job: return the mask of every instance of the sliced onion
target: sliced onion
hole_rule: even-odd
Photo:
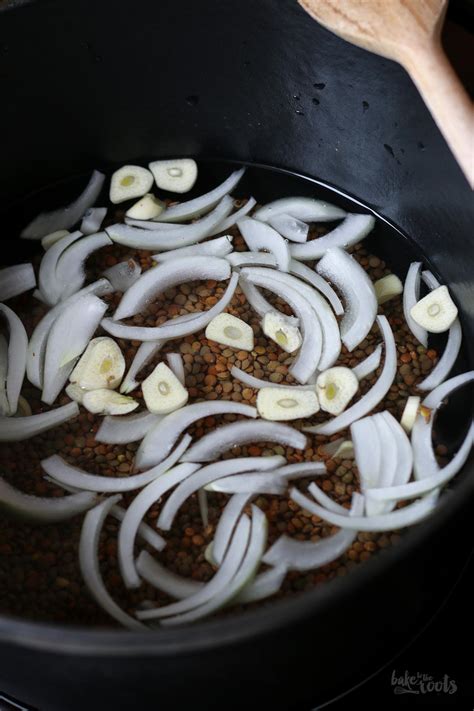
[[[56,280],[60,293],[60,298],[64,299],[81,289],[85,281],[86,277],[84,264],[88,257],[94,252],[104,247],[113,244],[105,232],[100,232],[83,238],[71,246],[63,252],[57,263],[56,270]]]
[[[211,232],[210,236],[224,232],[232,227],[241,219],[250,213],[250,211],[254,208],[256,204],[256,200],[251,196],[247,201],[245,205],[231,214],[218,225],[213,232]]]
[[[265,387],[269,387],[284,388],[293,387],[299,390],[315,389],[313,385],[293,385],[291,386],[272,382],[257,378],[247,373],[241,369],[235,366],[232,366],[231,371],[231,375],[249,387],[259,389]]]
[[[192,438],[188,435],[184,435],[182,441],[165,460],[158,465],[143,473],[126,477],[109,477],[92,475],[68,463],[58,455],[53,455],[41,461],[41,465],[45,472],[61,484],[66,484],[81,490],[95,491],[103,493],[131,491],[145,486],[172,468],[190,445]]]
[[[286,570],[297,570],[302,571],[317,568],[327,564],[339,558],[353,543],[357,535],[357,531],[343,530],[317,542],[295,540],[283,534],[263,556],[263,562],[272,565],[284,566]],[[355,493],[350,514],[344,518],[349,519],[353,516],[361,516],[363,509],[363,497]],[[302,499],[307,499],[302,494]]]
[[[159,590],[178,600],[186,598],[194,594],[204,586],[204,583],[178,575],[170,571],[146,551],[142,549],[136,561],[136,568],[141,577],[147,582]]]
[[[286,569],[283,565],[279,565],[256,576],[253,581],[246,585],[233,601],[242,604],[258,601],[270,597],[278,592],[286,575]]]
[[[381,470],[382,458],[382,450],[379,433],[373,417],[369,416],[352,422],[351,429],[351,436],[361,483],[361,489],[364,494],[368,488],[378,485]]]
[[[249,247],[251,251],[256,251],[265,250],[271,253],[275,257],[276,263],[279,269],[284,272],[288,272],[290,263],[290,256],[288,244],[278,232],[268,225],[252,218],[246,217],[238,221],[238,227],[246,243]]]
[[[8,442],[25,440],[35,436],[55,427],[63,424],[71,419],[75,418],[79,413],[79,408],[76,402],[72,402],[51,411],[35,415],[17,418],[5,417],[0,417],[0,441]]]
[[[293,242],[301,243],[306,242],[309,231],[309,226],[304,222],[286,213],[281,213],[268,220],[268,224],[274,229],[283,237]]]
[[[305,197],[290,197],[276,200],[258,209],[255,214],[255,218],[263,221],[267,221],[278,215],[287,214],[292,216],[305,222],[321,222],[337,220],[346,216],[346,212],[339,208],[323,201]]]
[[[166,340],[159,341],[150,341],[142,343],[136,352],[133,361],[120,387],[120,392],[124,393],[128,393],[135,389],[139,384],[136,377],[143,367],[149,363],[156,353],[158,353],[166,342]]]
[[[103,274],[110,282],[114,288],[115,291],[126,292],[137,280],[141,274],[141,267],[135,260],[131,259],[119,263],[105,270]]]
[[[185,384],[185,371],[183,359],[180,353],[168,353],[166,357],[170,368],[179,381],[184,387]]]
[[[96,441],[110,444],[126,444],[143,439],[148,432],[160,421],[161,417],[145,411],[140,413],[126,416],[106,416],[102,421],[96,436]]]
[[[97,501],[96,493],[86,492],[66,496],[59,498],[49,498],[33,496],[22,492],[12,486],[0,477],[0,506],[7,514],[18,518],[47,524],[65,520],[82,513],[92,507]]]
[[[25,374],[28,343],[28,339],[25,328],[19,318],[8,306],[0,303],[0,314],[3,314],[8,324],[9,331],[8,352],[8,363],[6,385],[6,391],[9,409],[9,414],[15,414],[18,406],[18,402]]]
[[[344,249],[355,244],[365,238],[371,231],[375,224],[375,219],[372,215],[354,214],[349,214],[340,225],[327,234],[323,236],[302,244],[291,244],[290,251],[292,257],[302,261],[306,261],[316,259],[320,259],[329,249],[338,248]]]
[[[218,566],[221,564],[226,552],[234,530],[237,523],[245,507],[250,500],[251,495],[247,493],[242,494],[234,494],[227,503],[221,515],[216,529],[212,546],[212,556]]]
[[[99,279],[99,280],[85,287],[81,290],[64,301],[58,304],[48,312],[38,324],[33,332],[28,346],[27,363],[27,376],[30,382],[38,388],[42,388],[43,380],[43,371],[47,340],[51,328],[58,315],[77,300],[90,294],[94,294],[100,296],[113,291],[112,287],[107,279]]]
[[[105,178],[103,174],[97,171],[94,171],[87,186],[81,195],[73,202],[67,206],[48,213],[42,213],[35,218],[21,233],[21,237],[27,239],[40,239],[46,235],[61,229],[68,229],[76,224],[96,201],[101,191]]]
[[[140,579],[136,570],[134,558],[134,546],[138,528],[148,509],[165,493],[195,472],[200,466],[192,463],[176,465],[172,470],[168,471],[165,477],[160,477],[154,480],[138,493],[128,508],[119,530],[118,541],[118,559],[121,572],[126,588],[136,588],[140,586]],[[167,544],[162,538],[162,549]]]
[[[358,380],[362,380],[372,373],[379,367],[381,359],[382,347],[380,343],[369,356],[362,361],[352,369]]]
[[[312,476],[318,476],[326,473],[326,467],[324,462],[316,462],[299,462],[283,466],[277,469],[274,473],[287,481],[302,477],[305,478]]]
[[[349,510],[335,501],[330,497],[313,481],[308,487],[308,491],[318,503],[319,503],[325,508],[336,513],[338,513],[344,516],[349,516]],[[363,513],[363,505],[360,512]]]
[[[182,504],[199,489],[216,480],[231,475],[252,471],[262,472],[274,469],[284,462],[284,458],[278,455],[264,457],[243,457],[230,460],[218,461],[203,467],[192,476],[180,483],[167,500],[160,512],[157,523],[157,527],[165,531],[170,530],[174,519]]]
[[[238,273],[233,273],[222,297],[216,304],[206,311],[189,314],[170,320],[158,327],[150,327],[128,326],[108,318],[102,320],[101,324],[105,331],[116,337],[131,340],[147,341],[168,340],[179,338],[195,333],[206,327],[209,322],[226,308],[232,299],[238,282]]]
[[[227,235],[218,238],[187,247],[183,247],[178,249],[156,254],[152,258],[159,262],[168,262],[172,260],[179,259],[186,257],[190,257],[207,255],[217,257],[226,257],[232,250],[232,244],[233,236]]]
[[[61,288],[57,281],[57,276],[56,272],[58,262],[62,254],[67,250],[69,246],[82,237],[82,233],[77,231],[63,237],[52,245],[43,256],[40,266],[38,280],[40,294],[43,301],[49,305],[54,305],[61,299]]]
[[[404,317],[411,332],[420,343],[426,348],[428,343],[428,336],[427,331],[415,322],[410,313],[412,308],[419,301],[420,285],[420,276],[421,262],[412,262],[408,270],[404,285],[403,296],[403,303]]]
[[[100,607],[116,620],[129,629],[138,630],[144,629],[144,625],[124,612],[115,602],[106,589],[100,572],[98,550],[100,534],[107,515],[108,515],[121,496],[112,496],[101,503],[93,509],[85,516],[81,532],[79,547],[79,562],[82,576],[89,591]]]
[[[107,208],[94,207],[86,211],[84,215],[80,226],[80,230],[83,234],[88,235],[98,233],[107,213]]]
[[[241,275],[239,279],[239,286],[252,309],[262,318],[264,317],[267,312],[275,310],[274,308],[253,284],[247,281],[245,277]]]
[[[163,538],[152,528],[146,523],[142,522],[137,529],[137,535],[147,544],[157,551],[161,551],[163,547]],[[111,515],[119,521],[122,522],[126,514],[126,510],[118,505],[114,505],[110,511]]]
[[[411,445],[409,439],[400,423],[387,411],[383,411],[380,416],[384,418],[390,428],[397,447],[397,466],[393,480],[391,485],[397,485],[406,483],[409,479],[411,475],[413,467],[413,454]]]
[[[10,416],[10,409],[6,392],[6,383],[8,368],[8,343],[4,336],[0,332],[0,417]]]
[[[366,394],[350,407],[333,419],[312,427],[303,428],[306,432],[329,435],[344,429],[357,420],[365,416],[378,405],[388,392],[395,378],[397,366],[397,354],[395,342],[391,328],[385,316],[379,315],[376,320],[383,336],[385,347],[385,356],[383,368],[379,378]]]
[[[285,493],[287,487],[286,482],[280,479],[277,474],[247,473],[243,474],[225,477],[215,480],[206,486],[206,490],[216,492],[231,494],[243,493],[258,494],[266,494],[281,495]]]
[[[0,270],[0,300],[2,302],[19,295],[35,287],[36,285],[36,279],[33,267],[31,263],[25,263],[11,266]]]
[[[189,220],[199,216],[207,212],[232,191],[236,186],[245,172],[245,167],[235,171],[222,183],[211,191],[196,198],[167,208],[164,212],[159,215],[159,222],[176,222],[182,220]],[[222,216],[221,223],[224,218]]]
[[[146,271],[124,294],[114,314],[113,319],[118,320],[133,316],[142,311],[160,294],[169,289],[185,282],[208,279],[222,281],[230,278],[230,266],[226,260],[210,256],[196,256],[177,260],[154,267]]]
[[[378,305],[373,285],[365,271],[356,260],[341,249],[335,248],[327,251],[325,255],[317,265],[317,271],[336,285],[342,293],[345,299],[345,314],[340,324],[341,336],[343,343],[350,352],[365,338],[371,329],[377,313]]]
[[[205,217],[178,230],[172,227],[166,230],[151,231],[133,227],[123,224],[115,224],[106,228],[106,232],[114,242],[137,249],[165,251],[187,246],[207,238],[210,234],[232,210],[232,201],[230,197],[224,197],[214,210]]]

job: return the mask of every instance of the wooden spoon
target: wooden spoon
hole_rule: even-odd
[[[433,117],[472,187],[474,183],[474,114],[473,105],[443,51],[440,38],[441,31],[448,0],[298,0],[299,4],[322,25],[349,42],[398,62],[405,68],[420,92]]]

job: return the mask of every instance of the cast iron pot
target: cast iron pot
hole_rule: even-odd
[[[463,177],[409,79],[397,65],[350,46],[318,27],[292,0],[152,1],[39,0],[10,7],[0,15],[1,147],[0,195],[3,204],[2,245],[10,261],[17,261],[27,248],[14,237],[33,211],[73,196],[92,167],[109,168],[122,163],[179,155],[205,159],[202,188],[227,171],[224,160],[279,168],[280,172],[252,168],[246,181],[259,197],[284,191],[300,176],[310,179],[297,186],[307,194],[329,195],[327,184],[356,197],[401,231],[382,226],[378,234],[387,236],[391,258],[404,267],[419,249],[448,284],[460,308],[467,352],[463,367],[473,359],[474,306],[473,300],[472,195]],[[431,617],[453,584],[471,547],[466,520],[473,503],[474,475],[472,458],[450,493],[443,496],[436,515],[403,537],[401,542],[345,577],[293,598],[233,616],[147,635],[111,630],[86,630],[2,617],[0,621],[0,689],[43,711],[62,711],[88,708],[159,709],[253,707],[299,709],[322,703],[342,693],[390,660]],[[59,181],[60,189],[24,199],[32,191]]]

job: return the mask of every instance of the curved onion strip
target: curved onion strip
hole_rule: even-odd
[[[426,397],[422,403],[423,406],[432,410],[429,422],[426,421],[422,414],[418,414],[413,427],[411,437],[411,442],[413,450],[414,462],[414,474],[416,479],[423,479],[437,474],[440,470],[433,448],[432,437],[433,424],[435,416],[435,412],[442,404],[444,399],[454,391],[468,383],[474,381],[474,370],[469,372],[456,376],[438,386]]]
[[[210,256],[196,256],[181,259],[160,265],[146,271],[139,278],[124,294],[113,316],[114,321],[133,316],[142,311],[160,294],[167,290],[185,282],[210,279],[220,281],[230,278],[230,266],[226,260]]]
[[[18,402],[25,374],[28,343],[28,338],[24,327],[20,319],[8,306],[0,303],[0,314],[3,314],[8,324],[9,331],[8,352],[8,362],[6,386],[6,391],[9,409],[10,414],[15,414],[18,406]]]
[[[136,570],[134,558],[134,546],[138,527],[150,507],[165,493],[199,469],[199,465],[191,463],[177,465],[167,472],[166,476],[154,480],[138,493],[128,508],[119,530],[118,541],[118,559],[121,572],[126,588],[137,588],[140,584],[140,579]],[[162,549],[167,544],[162,538]]]
[[[84,288],[64,301],[59,303],[48,312],[38,324],[35,328],[29,342],[27,357],[27,376],[29,381],[38,388],[42,388],[43,382],[43,372],[44,360],[48,335],[51,328],[55,320],[61,312],[77,300],[89,294],[93,294],[100,296],[113,291],[112,287],[107,279],[102,278]]]
[[[328,510],[317,504],[309,499],[295,488],[290,491],[290,498],[309,512],[336,526],[357,531],[379,532],[400,529],[417,523],[428,516],[436,506],[438,495],[437,491],[404,508],[387,513],[371,516],[344,516]]]
[[[257,575],[252,582],[246,585],[232,602],[243,604],[264,599],[277,593],[281,586],[286,575],[286,568],[281,565],[277,566]]]
[[[283,237],[293,242],[301,243],[306,242],[309,232],[309,228],[308,224],[286,213],[281,213],[268,220],[268,224],[278,232]]]
[[[265,387],[288,388],[293,387],[299,390],[315,389],[313,385],[290,385],[274,383],[272,382],[257,378],[247,373],[236,366],[232,366],[231,371],[231,375],[249,387],[259,389]]]
[[[233,237],[227,234],[226,236],[218,237],[212,240],[166,252],[156,254],[151,257],[156,261],[161,262],[168,262],[175,259],[180,259],[186,257],[190,257],[208,255],[216,257],[226,257],[232,250],[232,243]]]
[[[391,427],[381,413],[379,413],[371,418],[378,437],[378,442],[380,449],[380,461],[378,474],[375,482],[364,490],[365,495],[372,487],[392,486],[396,477],[399,465],[398,460],[398,446]],[[393,505],[374,501],[366,496],[366,515],[371,516],[387,512],[393,509]],[[365,440],[370,442],[373,444],[372,440]]]
[[[103,419],[95,437],[98,442],[109,444],[126,444],[143,439],[148,432],[161,420],[160,416],[145,411],[137,414],[133,414],[126,416],[107,416]]]
[[[317,271],[336,285],[343,295],[345,300],[345,313],[340,324],[341,339],[350,352],[365,338],[371,329],[377,313],[378,305],[373,284],[365,271],[355,259],[341,249],[335,248],[327,251],[325,255],[317,265]]]
[[[236,446],[241,446],[253,442],[272,442],[298,449],[305,449],[307,437],[294,428],[278,422],[267,421],[258,419],[255,423],[251,420],[243,420],[223,425],[203,436],[191,447],[183,457],[183,461],[204,462],[214,460],[227,451]]]
[[[229,494],[243,493],[258,494],[266,494],[281,495],[285,493],[287,486],[286,481],[281,480],[276,473],[267,474],[251,473],[240,474],[217,479],[206,486],[207,491],[219,492]]]
[[[368,488],[378,485],[379,481],[382,463],[382,449],[379,432],[372,416],[367,416],[352,423],[350,431],[354,449],[355,457],[360,478],[362,492],[365,493]]]
[[[363,417],[377,406],[385,396],[392,384],[396,374],[397,362],[397,354],[395,342],[391,328],[385,316],[378,315],[376,320],[381,331],[385,345],[385,356],[383,368],[379,378],[364,396],[338,416],[319,425],[302,429],[307,432],[328,435],[333,434],[347,427],[357,420]]]
[[[317,542],[296,540],[284,535],[280,536],[263,557],[263,562],[272,565],[283,565],[288,570],[297,570],[302,571],[317,568],[327,564],[339,558],[353,543],[357,535],[357,530],[340,530],[339,532]],[[361,516],[363,509],[363,497],[355,493],[353,497],[351,511],[341,518],[348,519],[352,516]]]
[[[107,207],[93,207],[85,212],[80,226],[80,230],[83,234],[88,235],[98,233],[107,213]]]
[[[245,172],[245,167],[235,171],[222,183],[211,191],[196,198],[170,207],[160,214],[156,222],[176,222],[182,220],[188,220],[199,216],[207,212],[232,191],[236,186]],[[226,218],[222,217],[221,222]],[[230,205],[233,207],[232,200]]]
[[[45,524],[66,520],[91,508],[97,501],[96,493],[84,492],[57,498],[49,498],[33,496],[22,492],[12,486],[0,477],[0,508],[10,515],[23,519]]]
[[[56,275],[57,264],[61,256],[69,246],[82,237],[82,232],[76,231],[63,237],[52,245],[43,256],[40,265],[38,279],[39,291],[43,301],[49,305],[53,306],[61,299],[61,288],[57,281],[57,273]]]
[[[266,221],[280,214],[288,214],[296,218],[305,222],[320,222],[337,220],[346,216],[346,212],[339,208],[329,203],[311,198],[305,197],[289,197],[273,201],[263,206],[256,211],[255,218],[262,221]]]
[[[399,422],[387,410],[380,414],[385,420],[391,429],[393,437],[396,443],[397,449],[397,466],[392,486],[406,483],[410,478],[413,468],[413,454],[410,441],[405,431]]]
[[[343,506],[339,504],[331,498],[313,481],[308,488],[308,492],[312,495],[314,499],[324,507],[329,510],[340,514],[345,516],[349,515],[349,510]],[[363,505],[361,511],[360,513],[363,513]]]
[[[251,196],[247,201],[245,205],[231,214],[209,234],[213,236],[229,229],[235,225],[239,220],[243,218],[254,208],[256,204],[256,200]]]
[[[113,243],[104,231],[83,238],[64,251],[58,260],[56,268],[56,281],[60,294],[61,300],[66,298],[81,289],[86,278],[84,263],[93,252]]]
[[[238,273],[233,273],[222,297],[216,304],[206,311],[189,314],[170,320],[158,327],[150,327],[128,326],[108,318],[102,320],[101,324],[105,331],[116,337],[128,340],[151,341],[176,339],[194,333],[206,327],[209,322],[226,308],[232,299],[238,282]]]
[[[365,238],[371,231],[375,224],[375,219],[372,215],[354,214],[348,214],[344,221],[329,233],[323,236],[302,244],[294,244],[290,245],[290,253],[293,258],[303,261],[317,259],[321,259],[328,249],[339,248],[344,249],[355,244]]]
[[[372,373],[379,367],[381,359],[382,347],[380,343],[369,356],[362,361],[352,369],[353,372],[360,381],[365,378]]]
[[[164,223],[156,222],[152,220],[143,220],[125,217],[124,221],[126,225],[140,228],[144,230],[153,231],[157,232],[167,230],[174,230],[176,231],[186,226],[186,224],[174,223]]]
[[[239,279],[239,286],[252,309],[262,318],[263,318],[268,311],[276,310],[267,300],[255,286],[245,279],[245,277],[241,275]]]
[[[142,343],[136,352],[131,365],[120,387],[120,392],[127,394],[136,388],[139,384],[136,377],[143,367],[149,363],[156,353],[158,353],[166,342],[166,340],[159,340],[157,341],[150,341]]]
[[[31,289],[35,288],[36,284],[36,279],[33,267],[31,263],[25,263],[4,268],[0,270],[0,301],[2,302],[19,295]]]
[[[48,213],[42,213],[35,218],[24,229],[21,234],[21,237],[27,239],[40,239],[46,235],[61,229],[68,229],[74,225],[83,217],[86,212],[96,201],[101,191],[105,178],[103,174],[95,170],[92,175],[87,186],[80,196],[73,202],[67,206]]]
[[[52,404],[61,391],[74,366],[76,359],[84,351],[97,328],[107,308],[106,304],[91,293],[72,302],[68,307],[61,311],[51,327],[48,337],[45,355],[42,400],[48,404]]]
[[[251,584],[260,564],[265,548],[268,531],[268,522],[264,513],[256,506],[252,505],[252,519],[250,536],[248,540],[248,546],[242,546],[242,553],[247,548],[243,559],[236,573],[228,576],[228,584],[222,586],[220,590],[215,592],[208,601],[184,613],[172,617],[168,617],[161,621],[161,624],[166,626],[191,622],[209,615],[232,601],[247,585]],[[238,556],[240,557],[240,550]]]
[[[99,605],[103,609],[113,618],[129,629],[138,630],[144,629],[144,625],[124,612],[115,602],[106,589],[100,572],[98,550],[100,534],[105,520],[111,509],[121,497],[117,495],[107,499],[93,509],[85,516],[81,532],[79,547],[79,562],[82,575],[88,590]]]
[[[163,539],[159,534],[146,523],[142,522],[137,529],[137,535],[141,538],[143,542],[148,544],[157,551],[161,551],[163,547]],[[118,505],[114,505],[110,511],[111,515],[119,521],[122,522],[126,514],[126,510]]]
[[[136,560],[136,567],[139,574],[144,580],[159,590],[178,600],[184,599],[194,594],[203,588],[204,583],[178,575],[170,571],[146,551],[142,550]]]
[[[8,368],[8,343],[4,336],[0,332],[0,416],[4,417],[10,415],[10,409],[6,392],[6,383]]]
[[[228,547],[233,532],[238,520],[251,497],[247,492],[243,494],[234,494],[227,503],[220,517],[216,529],[212,546],[212,556],[218,566],[221,564]]]
[[[408,270],[404,285],[403,296],[403,303],[404,317],[411,332],[420,343],[426,348],[428,343],[428,336],[427,331],[416,323],[412,317],[410,312],[412,307],[418,302],[420,290],[420,276],[421,262],[412,262]]]
[[[104,271],[103,274],[111,283],[115,291],[126,292],[137,280],[141,274],[141,266],[134,260],[129,258],[129,260],[113,265]]]
[[[57,455],[53,455],[41,461],[41,465],[45,472],[61,484],[66,484],[82,490],[101,492],[102,493],[131,491],[145,486],[172,468],[190,445],[192,438],[188,435],[184,435],[183,439],[171,454],[157,466],[143,473],[126,477],[115,477],[97,476],[86,472],[68,463]]]
[[[246,243],[251,251],[267,250],[275,257],[276,263],[279,269],[284,272],[289,272],[290,256],[288,244],[279,233],[267,224],[251,218],[246,217],[236,223]]]
[[[147,620],[185,613],[215,598],[217,594],[228,586],[238,570],[244,557],[248,542],[251,527],[249,517],[243,514],[238,524],[225,559],[210,581],[192,595],[171,604],[147,610],[137,611],[137,616],[141,619]]]
[[[166,357],[170,368],[176,377],[183,386],[185,385],[185,371],[183,359],[180,353],[168,353]]]
[[[275,279],[275,271],[255,268],[243,270],[245,277],[249,282],[266,289],[277,295],[285,301],[301,320],[301,326],[303,333],[303,342],[298,354],[290,369],[292,376],[302,384],[306,383],[309,377],[313,374],[319,363],[322,346],[322,333],[319,321],[313,308],[306,298],[297,290]]]
[[[77,402],[72,402],[51,411],[35,415],[16,418],[8,417],[0,417],[0,440],[5,442],[20,441],[28,439],[48,430],[65,423],[79,414],[79,408]]]
[[[157,523],[157,527],[165,531],[170,530],[174,519],[182,504],[194,493],[211,482],[229,475],[252,471],[261,472],[274,469],[285,461],[280,455],[265,457],[246,457],[214,462],[201,468],[192,476],[180,483],[167,500],[160,512]]]
[[[283,466],[274,471],[276,475],[288,481],[298,478],[305,478],[313,476],[318,476],[326,473],[326,466],[324,462],[316,462],[300,462]]]
[[[174,228],[155,231],[145,230],[122,224],[115,224],[106,228],[106,232],[114,242],[137,249],[153,250],[160,251],[174,250],[181,247],[185,247],[202,240],[208,237],[211,231],[213,231],[232,210],[232,201],[230,197],[224,197],[214,210],[205,217],[198,221],[184,226],[178,230]]]

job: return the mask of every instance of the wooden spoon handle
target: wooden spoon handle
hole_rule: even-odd
[[[402,62],[421,94],[435,121],[440,129],[471,186],[474,187],[474,108],[470,99],[445,55],[439,41],[435,40],[425,47],[418,47],[413,57],[404,58]]]

